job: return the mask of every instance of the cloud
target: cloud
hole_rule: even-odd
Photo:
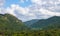
[[[33,4],[41,6],[43,8],[50,9],[48,8],[55,7],[59,4],[60,4],[60,0],[31,0],[31,1]]]
[[[23,7],[18,4],[11,4],[11,6],[6,8],[2,8],[0,9],[0,13],[8,13],[13,15],[17,17],[17,18],[23,20],[21,21],[25,21],[33,19],[46,19],[53,16],[60,16],[60,0],[31,0],[32,4],[26,7]],[[27,0],[20,0],[20,2],[24,3],[25,1],[29,1]]]
[[[23,15],[27,14],[28,10],[29,9],[21,7],[18,5],[12,4],[11,6],[6,8],[6,13],[9,13],[15,16],[16,16],[15,12],[21,13]]]
[[[40,9],[41,13],[45,15],[56,16],[60,16],[60,12],[54,12],[44,9]]]
[[[4,5],[5,1],[6,0],[0,0],[0,7]]]
[[[4,8],[0,8],[0,14],[4,14]]]
[[[11,14],[15,16],[19,19],[20,19],[24,21],[30,20],[34,18],[35,18],[35,14],[33,13],[29,13],[30,9],[26,7],[24,8],[18,5],[14,4],[13,3],[10,7],[4,8],[0,8],[0,13],[2,14],[6,13]],[[24,18],[26,20],[23,20]]]
[[[50,4],[55,4],[60,3],[60,0],[31,0],[32,3],[35,3],[40,5],[41,4],[49,3]]]

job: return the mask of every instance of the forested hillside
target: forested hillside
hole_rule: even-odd
[[[0,32],[1,34],[5,33],[9,34],[7,33],[17,33],[21,31],[27,30],[29,28],[23,23],[22,22],[22,21],[18,19],[14,16],[9,14],[0,14]]]
[[[28,26],[29,26],[39,21],[39,19],[34,19],[29,21],[23,22]]]
[[[42,28],[43,30],[43,28],[47,29],[52,28],[59,28],[60,24],[60,17],[58,16],[53,16],[53,17],[46,19],[39,20],[39,21],[31,25],[32,28]]]

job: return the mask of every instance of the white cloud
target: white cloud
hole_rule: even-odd
[[[50,7],[53,7],[58,5],[56,4],[60,4],[60,0],[31,0],[32,3],[37,5],[37,4],[45,8],[48,7],[46,8]]]
[[[0,0],[0,7],[4,5],[5,1],[6,0]]]
[[[34,3],[41,4],[43,2],[40,0],[30,0]]]
[[[44,2],[53,4],[54,3],[60,2],[60,0],[31,0],[32,3],[40,4],[44,3]]]
[[[0,14],[5,14],[5,9],[4,8],[0,8]]]
[[[54,12],[44,9],[40,9],[41,13],[45,15],[56,16],[60,16],[60,12]]]
[[[26,8],[21,7],[18,5],[12,4],[11,6],[6,9],[6,13],[8,13],[12,14],[16,16],[15,11],[17,11],[17,12],[22,14],[23,15],[27,14],[28,13],[28,9]]]

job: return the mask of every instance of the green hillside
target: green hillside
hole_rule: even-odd
[[[24,22],[28,27],[33,24],[39,21],[39,19],[35,19],[28,21]]]
[[[17,32],[25,30],[27,27],[27,26],[23,24],[21,20],[18,20],[15,16],[8,14],[0,14],[0,32],[5,32],[6,31],[11,32],[15,32],[16,31]]]
[[[54,25],[54,28],[58,28],[59,25],[60,27],[60,17],[59,16],[56,16],[46,19],[39,20],[39,21],[31,25],[32,28],[43,28],[48,29],[46,28],[50,27],[52,28]]]

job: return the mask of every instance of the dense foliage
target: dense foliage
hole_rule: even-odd
[[[49,30],[29,30],[31,31],[28,30],[19,32],[15,32],[7,33],[6,32],[2,34],[0,32],[0,35],[7,36],[60,36],[60,29],[53,29]]]

